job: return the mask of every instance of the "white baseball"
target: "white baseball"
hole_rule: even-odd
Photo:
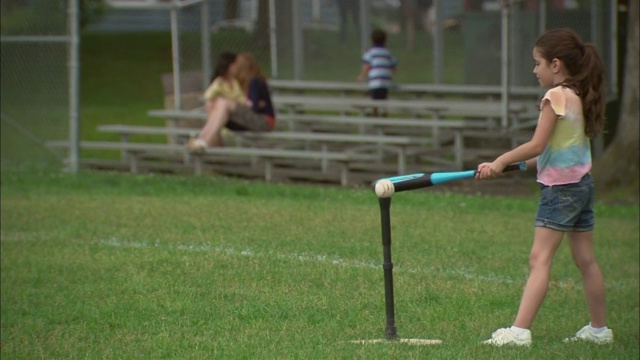
[[[385,179],[384,179],[377,181],[377,182],[375,186],[375,192],[378,198],[384,198],[391,197],[394,193],[394,187],[393,183],[389,180]]]

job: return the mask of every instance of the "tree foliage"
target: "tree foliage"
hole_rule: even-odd
[[[2,1],[1,31],[3,35],[46,34],[64,33],[69,30],[67,26],[68,14],[67,8],[69,0],[39,0],[35,1]],[[106,2],[103,0],[79,0],[79,18],[81,29],[102,17],[106,9]]]
[[[106,4],[104,0],[80,0],[79,4],[80,8],[80,24],[81,28],[83,28],[102,17],[106,9]]]

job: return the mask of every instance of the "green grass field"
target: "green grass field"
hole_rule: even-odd
[[[2,170],[1,185],[1,358],[6,359],[383,359],[638,359],[639,352],[639,229],[637,205],[597,205],[596,251],[606,279],[609,323],[617,337],[614,345],[565,344],[561,341],[589,321],[579,274],[564,243],[556,256],[549,293],[533,327],[534,345],[531,349],[483,347],[477,344],[497,328],[511,324],[528,271],[527,262],[536,198],[496,198],[460,195],[424,190],[395,195],[392,208],[396,317],[400,337],[442,339],[444,344],[426,347],[398,344],[356,345],[349,340],[384,338],[385,317],[379,211],[375,195],[365,189],[269,184],[214,177],[146,176],[108,173],[81,173],[76,176],[51,172]]]
[[[426,190],[400,194],[393,199],[392,218],[397,327],[402,338],[443,339],[443,345],[424,347],[399,344],[355,345],[348,341],[384,338],[385,322],[381,240],[377,200],[370,191],[362,189],[273,184],[215,177],[192,177],[81,172],[77,177],[24,164],[34,160],[32,143],[14,129],[3,129],[1,187],[1,358],[6,359],[326,359],[493,359],[635,359],[639,358],[639,211],[637,205],[597,205],[596,251],[607,281],[609,322],[617,338],[612,346],[561,343],[588,321],[579,274],[572,262],[566,244],[558,251],[549,295],[533,327],[534,345],[531,349],[496,349],[479,346],[478,342],[512,321],[528,271],[527,262],[537,198],[496,198],[458,195]],[[170,34],[82,35],[81,100],[82,140],[118,140],[115,136],[96,132],[96,125],[115,123],[157,125],[160,120],[147,117],[146,110],[164,107],[160,75],[171,70]],[[351,44],[341,45],[339,62],[318,49],[331,42],[319,34],[311,33],[306,56],[318,60],[305,67],[307,78],[349,81],[357,76],[359,48]],[[430,78],[430,48],[404,51],[401,36],[389,40],[401,61],[398,82],[428,82]],[[459,83],[464,60],[453,33],[446,44],[446,83]],[[248,38],[235,32],[213,39],[214,49],[247,50]],[[56,113],[42,105],[28,107],[17,118],[51,119]],[[35,122],[33,127],[46,135],[50,128]]]

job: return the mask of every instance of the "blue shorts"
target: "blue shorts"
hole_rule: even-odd
[[[371,99],[376,100],[384,100],[388,98],[388,89],[386,88],[376,88],[374,89],[370,89],[369,92]]]
[[[593,210],[594,190],[593,180],[590,174],[586,174],[578,183],[549,186],[541,185],[541,197],[535,221],[535,226],[548,228],[564,232],[581,232],[592,231],[594,226],[594,214]]]

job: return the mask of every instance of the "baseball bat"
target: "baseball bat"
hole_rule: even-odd
[[[378,197],[390,197],[395,193],[405,191],[428,187],[462,179],[471,178],[475,176],[477,170],[468,170],[466,171],[443,172],[425,173],[418,173],[403,175],[380,179],[375,184],[374,189]],[[503,171],[504,172],[519,170],[522,171],[526,170],[526,162],[520,162],[520,163],[508,165]]]

